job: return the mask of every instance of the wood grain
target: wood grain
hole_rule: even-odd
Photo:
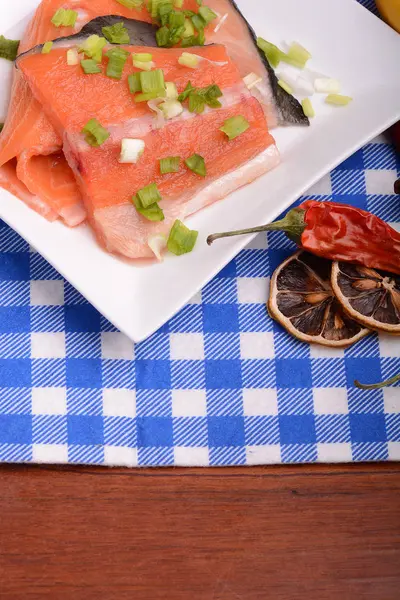
[[[158,470],[138,471],[79,468],[37,468],[4,466],[0,468],[0,600],[128,599],[141,600],[282,600],[306,599],[331,600],[400,600],[400,464],[377,465],[280,467],[206,470]]]

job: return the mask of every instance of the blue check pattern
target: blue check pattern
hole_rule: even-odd
[[[335,350],[299,343],[267,316],[265,307],[270,277],[276,267],[296,248],[279,232],[260,236],[231,262],[175,317],[147,341],[135,345],[109,323],[17,234],[3,223],[0,227],[0,461],[141,466],[238,465],[281,463],[400,460],[400,386],[365,392],[352,385],[356,378],[370,383],[400,372],[400,342],[394,337],[371,335],[347,350]],[[351,157],[311,189],[307,196],[323,201],[346,202],[371,211],[390,223],[400,224],[400,201],[393,193],[393,183],[400,173],[400,164],[391,145],[381,136]]]

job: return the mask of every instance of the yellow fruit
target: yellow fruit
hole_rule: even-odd
[[[398,32],[400,33],[400,0],[375,0],[379,11],[386,22]]]

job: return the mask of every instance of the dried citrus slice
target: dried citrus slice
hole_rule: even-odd
[[[271,316],[276,320],[290,333],[301,341],[333,347],[347,347],[371,332],[367,329],[347,316],[334,296],[330,283],[331,269],[332,262],[318,257],[300,250],[283,262],[272,276],[268,309]]]
[[[331,281],[334,293],[347,314],[368,328],[393,334],[400,335],[400,276],[366,267],[340,262],[333,262]]]

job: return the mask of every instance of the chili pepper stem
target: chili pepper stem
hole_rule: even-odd
[[[289,238],[298,243],[305,228],[305,224],[304,217],[305,211],[300,209],[293,209],[288,212],[284,218],[278,221],[265,225],[247,229],[211,234],[207,239],[207,244],[210,245],[216,240],[224,238],[263,232],[270,231],[282,231],[286,233]]]
[[[373,384],[363,384],[361,383],[357,380],[354,381],[356,387],[360,389],[366,390],[370,390],[379,389],[388,386],[393,385],[399,381],[400,381],[400,372],[399,374],[385,381],[379,383]]]

